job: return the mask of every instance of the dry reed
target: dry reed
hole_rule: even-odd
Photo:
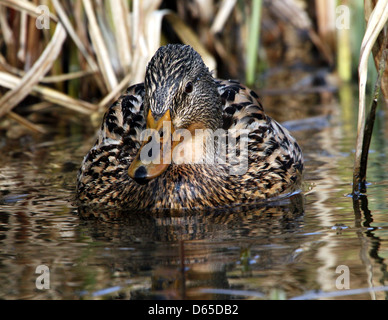
[[[339,4],[352,6],[349,0],[321,0],[309,1],[287,0],[269,0],[246,2],[235,0],[206,1],[194,0],[189,2],[178,1],[172,6],[161,0],[114,0],[110,1],[94,0],[71,1],[47,0],[0,0],[0,91],[5,92],[0,99],[0,117],[8,116],[35,132],[46,132],[45,128],[19,115],[14,109],[28,96],[36,96],[40,101],[48,102],[75,112],[89,115],[102,112],[128,85],[142,81],[146,64],[158,47],[171,39],[192,45],[203,57],[206,63],[215,74],[222,65],[225,72],[235,78],[245,74],[249,83],[254,84],[257,74],[257,63],[263,55],[263,42],[258,39],[267,33],[271,37],[274,31],[264,23],[269,16],[261,17],[262,10],[281,26],[287,25],[306,33],[322,59],[332,68],[336,62],[342,80],[347,81],[351,78],[350,31],[337,29],[335,8]],[[363,135],[365,124],[365,91],[367,68],[366,60],[377,38],[378,44],[373,49],[377,67],[384,53],[380,32],[387,22],[388,0],[366,0],[365,5],[366,15],[369,19],[362,46],[359,71],[360,85],[359,125],[356,156],[356,164],[361,157]],[[381,74],[382,90],[387,100],[388,92],[388,70]],[[36,23],[48,20],[48,27],[38,28]],[[359,176],[359,169],[355,164],[355,176]],[[40,108],[31,108],[32,112],[39,112]]]

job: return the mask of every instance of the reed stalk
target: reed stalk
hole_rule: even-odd
[[[66,33],[61,23],[58,23],[53,37],[39,58],[15,88],[5,94],[0,100],[0,117],[6,114],[10,111],[21,101],[28,95],[32,87],[38,83],[50,69],[58,56],[62,47],[62,45],[66,38]]]
[[[350,26],[349,27],[345,25],[345,21],[342,21],[343,25],[337,26],[337,67],[339,79],[343,82],[350,82],[352,78],[352,52],[351,37]],[[345,6],[345,8],[349,8],[349,0],[341,0],[341,5]],[[344,13],[344,19],[346,19],[346,15]],[[350,23],[350,21],[346,21]]]
[[[260,39],[262,3],[262,0],[252,0],[252,11],[249,26],[247,47],[246,78],[247,85],[252,85],[255,83],[256,69],[258,57],[258,52]]]
[[[367,159],[367,155],[369,151],[369,146],[373,128],[374,116],[377,103],[376,97],[380,90],[380,76],[376,83],[374,97],[371,109],[371,113],[366,122],[366,111],[365,107],[366,103],[366,86],[368,74],[368,59],[379,35],[388,21],[388,0],[379,0],[376,4],[370,16],[362,43],[361,48],[359,67],[359,105],[358,118],[357,137],[353,176],[353,196],[357,196],[366,192],[366,181]],[[383,48],[386,48],[386,39],[384,42]],[[379,70],[379,74],[385,71],[384,70]],[[385,64],[379,64],[383,67]]]

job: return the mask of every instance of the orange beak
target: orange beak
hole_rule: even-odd
[[[172,151],[178,142],[172,142],[172,136],[175,130],[172,125],[170,110],[168,110],[157,122],[150,111],[148,112],[146,125],[147,129],[150,129],[151,135],[149,140],[144,142],[140,148],[136,156],[128,169],[128,173],[130,177],[140,184],[146,184],[151,180],[159,176],[166,171],[171,162],[172,156]]]

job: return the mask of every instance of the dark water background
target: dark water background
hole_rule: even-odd
[[[264,208],[236,208],[231,212],[202,212],[153,216],[137,214],[118,221],[81,220],[72,202],[77,171],[83,157],[94,142],[93,130],[84,130],[85,125],[82,121],[48,138],[26,136],[13,141],[3,136],[0,140],[0,299],[237,299],[329,298],[334,299],[386,299],[388,295],[384,290],[372,290],[387,285],[388,229],[387,189],[388,183],[387,117],[383,109],[379,111],[370,153],[367,195],[354,202],[350,196],[355,142],[357,94],[349,88],[343,88],[329,100],[322,94],[309,100],[306,96],[294,97],[291,104],[287,95],[265,97],[265,109],[271,116],[287,125],[302,147],[306,160],[303,193]],[[46,265],[49,271],[49,289],[38,289],[36,267]],[[348,274],[349,285],[340,277]]]

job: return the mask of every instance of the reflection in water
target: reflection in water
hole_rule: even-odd
[[[376,264],[380,266],[381,276],[378,281],[383,287],[387,284],[388,276],[387,265],[383,256],[379,253],[380,249],[384,244],[385,240],[375,235],[374,231],[378,228],[372,226],[373,224],[373,217],[368,207],[368,199],[366,195],[362,195],[353,198],[353,205],[356,225],[360,228],[366,228],[365,234],[359,233],[361,244],[360,256],[368,270],[370,282],[370,287],[373,287],[373,280],[373,265],[370,259],[374,260]],[[376,300],[376,294],[371,291],[371,298]],[[384,292],[385,296],[385,299],[388,299],[388,290]],[[370,241],[365,241],[365,237],[369,237]]]
[[[304,205],[302,193],[295,194],[278,200],[255,205],[238,206],[231,208],[200,210],[186,210],[178,211],[164,210],[154,213],[150,213],[142,211],[120,212],[114,209],[100,207],[93,210],[89,208],[78,208],[80,216],[84,219],[98,219],[97,225],[108,223],[110,228],[117,225],[121,228],[125,225],[129,234],[124,235],[124,239],[139,239],[145,241],[166,241],[216,239],[223,240],[262,235],[274,235],[297,230],[303,214]]]
[[[292,261],[293,252],[298,246],[292,246],[275,258],[273,254],[271,237],[282,236],[298,231],[303,226],[303,194],[294,195],[266,205],[238,207],[231,209],[199,211],[189,210],[182,212],[163,211],[157,214],[148,214],[144,212],[125,212],[115,215],[117,219],[111,220],[112,212],[105,213],[100,209],[98,213],[99,220],[92,219],[87,222],[90,233],[96,241],[125,244],[132,247],[134,243],[156,243],[137,259],[125,257],[116,261],[115,268],[122,270],[130,270],[131,274],[137,274],[139,270],[152,269],[151,288],[153,295],[130,292],[138,298],[153,298],[166,295],[170,298],[217,298],[217,296],[200,294],[200,288],[230,288],[231,284],[227,271],[239,268],[244,276],[252,277],[251,265],[264,270],[273,268],[286,261]],[[81,210],[81,215],[90,217],[88,210]],[[260,256],[260,262],[254,260]],[[109,218],[100,220],[104,216]],[[146,258],[151,256],[155,259]],[[258,244],[259,250],[255,248]]]

